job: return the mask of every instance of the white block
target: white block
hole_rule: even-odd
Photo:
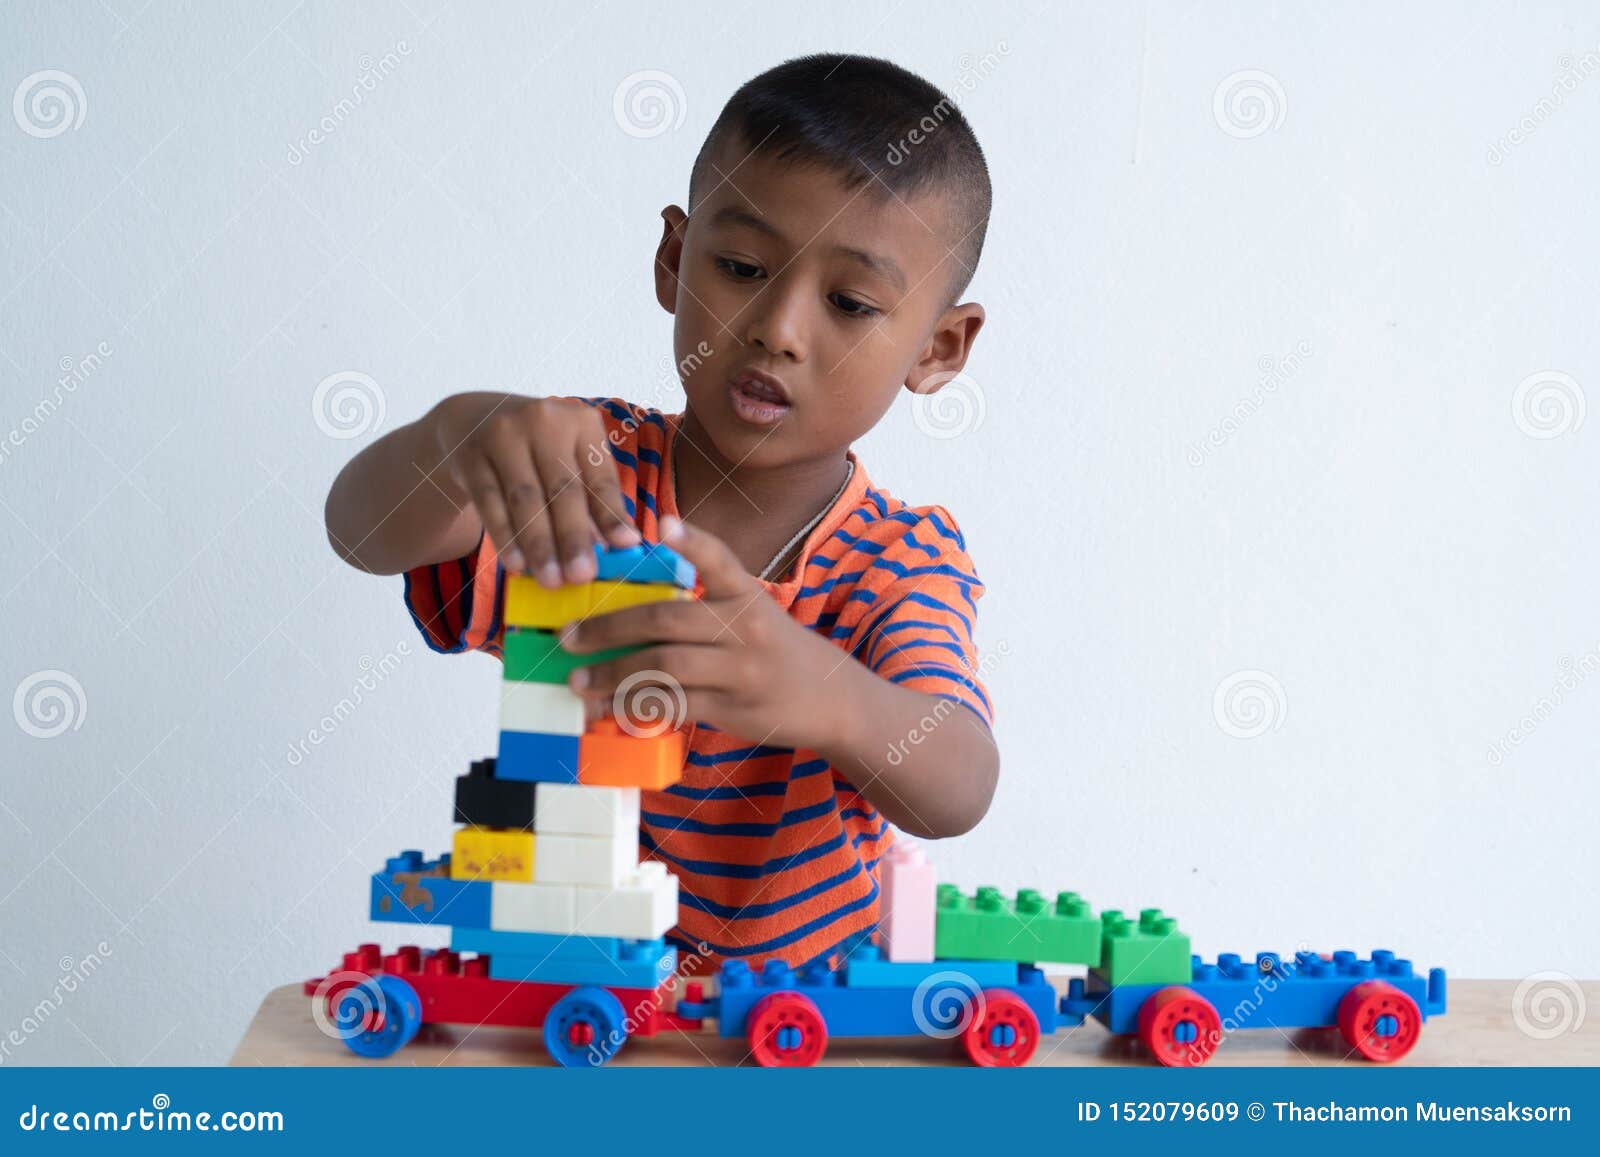
[[[535,883],[571,884],[602,888],[613,888],[626,882],[638,868],[638,834],[634,829],[626,837],[550,834],[537,836],[535,863]]]
[[[491,902],[490,925],[493,930],[559,934],[570,934],[576,929],[575,888],[569,885],[495,881],[491,885]]]
[[[602,836],[637,841],[640,818],[640,790],[636,788],[589,786],[578,784],[539,783],[535,795],[535,831],[538,835],[553,834]]]
[[[505,680],[502,684],[500,726],[501,731],[532,732],[573,736],[583,735],[585,727],[583,700],[563,685]]]
[[[644,861],[626,882],[614,888],[575,887],[577,931],[589,936],[615,936],[633,939],[656,939],[662,937],[678,920],[679,881],[659,861]]]

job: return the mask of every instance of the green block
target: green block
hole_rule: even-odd
[[[508,629],[503,636],[504,680],[565,685],[571,672],[581,667],[618,658],[643,648],[626,647],[581,654],[570,652],[562,648],[555,632],[533,629]]]
[[[1103,938],[1100,964],[1096,970],[1110,985],[1188,983],[1193,981],[1190,938],[1178,929],[1176,920],[1153,908],[1142,910],[1137,924],[1118,911],[1106,911],[1102,917]]]
[[[937,958],[1016,961],[1023,963],[1070,963],[1094,965],[1099,960],[1102,929],[1089,904],[1074,892],[1060,892],[1052,906],[1037,890],[1023,889],[1011,900],[992,887],[980,887],[975,896],[967,897],[953,884],[940,884],[937,896],[935,954]]]

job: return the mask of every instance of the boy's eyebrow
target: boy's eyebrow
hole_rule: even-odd
[[[898,264],[886,257],[859,248],[837,245],[832,252],[848,258],[891,283],[904,293],[908,284],[906,276]],[[756,230],[780,242],[787,243],[784,234],[764,218],[737,206],[729,205],[721,208],[713,216],[710,223],[713,227],[723,225],[742,225]]]

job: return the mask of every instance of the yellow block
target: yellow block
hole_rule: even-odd
[[[450,871],[452,879],[532,882],[534,878],[534,833],[521,830],[468,826],[460,829],[454,834]]]
[[[504,623],[511,626],[556,630],[574,621],[652,602],[689,599],[690,592],[666,585],[602,581],[563,586],[552,590],[540,586],[534,578],[526,575],[512,575],[507,578],[505,592]]]

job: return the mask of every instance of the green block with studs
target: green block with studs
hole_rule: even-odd
[[[1074,892],[1060,892],[1052,904],[1038,890],[1024,889],[1007,899],[996,887],[980,887],[974,896],[966,896],[953,884],[940,884],[937,893],[935,956],[942,959],[1003,960],[1024,963],[1069,963],[1094,965],[1100,958],[1102,926],[1087,902]]]
[[[1100,962],[1095,971],[1111,985],[1150,984],[1188,984],[1193,978],[1190,938],[1179,930],[1175,919],[1164,915],[1158,908],[1143,909],[1136,923],[1119,911],[1106,911],[1101,918],[1103,935]]]
[[[508,629],[503,636],[503,678],[508,681],[566,684],[571,673],[581,667],[618,658],[643,648],[637,647],[623,647],[582,654],[567,651],[560,644],[555,632],[535,629]]]

